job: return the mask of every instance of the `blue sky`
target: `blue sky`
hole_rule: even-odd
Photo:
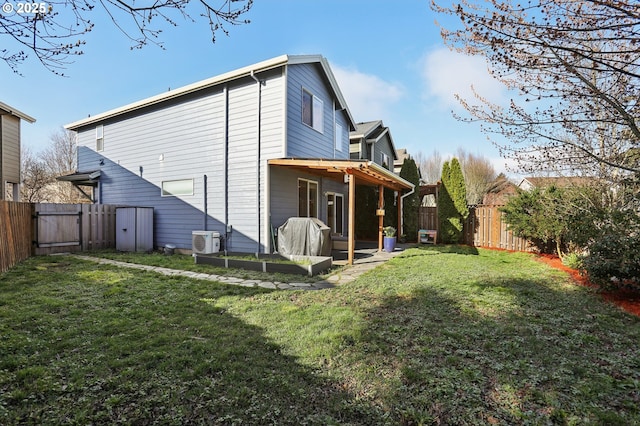
[[[0,100],[37,119],[35,124],[22,123],[22,144],[35,152],[44,149],[50,141],[50,136],[65,124],[210,77],[283,54],[321,54],[328,59],[356,122],[382,119],[390,129],[397,148],[407,148],[410,154],[430,154],[437,149],[444,157],[455,154],[459,147],[490,159],[498,172],[504,171],[506,160],[499,158],[498,151],[479,130],[479,125],[461,123],[452,117],[451,111],[460,109],[453,97],[456,92],[469,97],[471,84],[480,92],[499,98],[505,95],[503,89],[488,77],[484,61],[450,52],[443,44],[435,21],[446,22],[445,17],[437,16],[430,10],[428,0],[404,0],[400,2],[377,0],[257,0],[246,17],[252,21],[249,25],[227,26],[229,37],[219,32],[213,45],[207,23],[201,20],[193,23],[176,16],[177,27],[166,27],[161,37],[166,49],[151,45],[139,50],[130,50],[130,41],[99,11],[92,16],[96,28],[86,37],[85,54],[75,58],[65,71],[66,77],[60,77],[43,68],[33,57],[20,67],[21,77],[0,62]],[[199,10],[193,8],[193,16],[197,18]]]

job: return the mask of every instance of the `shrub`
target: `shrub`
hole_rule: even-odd
[[[462,242],[463,232],[463,224],[469,212],[466,202],[466,195],[464,179],[459,162],[455,157],[449,162],[445,162],[443,165],[441,185],[438,201],[438,212],[440,227],[438,238],[444,243],[451,243],[456,244]]]
[[[417,238],[417,234],[419,226],[420,186],[420,177],[416,163],[412,158],[408,158],[404,162],[400,171],[400,176],[415,185],[414,192],[406,197],[404,200],[403,209],[403,235],[408,237],[409,241],[415,241]]]
[[[579,269],[583,269],[583,256],[580,255],[574,252],[575,253],[570,253],[566,255],[562,258],[562,263],[566,266],[572,269],[579,270]]]
[[[593,282],[609,287],[617,287],[630,286],[640,290],[640,219],[636,213],[632,211],[614,212],[599,238],[594,240],[589,246],[589,254],[584,260],[584,267]]]

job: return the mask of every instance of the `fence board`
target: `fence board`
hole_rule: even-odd
[[[115,248],[115,206],[98,204],[59,204],[39,203],[34,206],[36,219],[35,230],[36,247],[34,250],[36,255],[43,255],[64,252],[73,252],[109,248]]]
[[[515,236],[504,220],[504,214],[499,211],[500,206],[479,205],[471,209],[469,216],[464,225],[465,243],[477,247],[498,248],[515,251],[531,251],[534,249],[531,243],[526,239]]]
[[[0,272],[6,271],[17,263],[28,258],[31,254],[31,250],[32,232],[31,228],[32,218],[32,209],[31,204],[6,201],[0,200]]]
[[[419,228],[421,229],[438,230],[438,226],[437,207],[427,207],[421,206],[419,209]]]

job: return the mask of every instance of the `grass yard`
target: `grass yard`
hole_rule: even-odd
[[[227,425],[306,424],[416,425],[421,424],[640,424],[640,319],[604,302],[594,290],[572,285],[567,275],[535,260],[531,255],[458,247],[429,246],[411,249],[347,285],[323,291],[275,291],[220,285],[215,283],[96,264],[62,256],[32,258],[0,276],[0,424],[223,424]]]

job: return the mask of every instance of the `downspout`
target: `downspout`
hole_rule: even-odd
[[[203,226],[203,230],[207,231],[207,213],[208,209],[207,204],[208,198],[207,194],[208,190],[207,185],[207,178],[208,180],[207,174],[203,175]]]
[[[227,255],[230,245],[230,240],[231,234],[229,231],[229,210],[228,206],[229,196],[228,197],[229,191],[228,178],[229,174],[228,165],[228,156],[229,152],[228,148],[229,144],[229,102],[228,87],[225,83],[223,90],[225,102],[224,117],[224,140],[223,153],[224,185],[224,223],[225,227],[224,250],[225,255]]]
[[[256,176],[257,198],[256,196],[257,226],[256,258],[261,251],[261,234],[262,230],[261,223],[261,209],[260,205],[261,193],[261,180],[260,178],[261,172],[260,168],[261,164],[261,109],[261,89],[262,83],[255,75],[254,70],[251,70],[250,76],[257,82],[257,110],[258,108],[257,117],[257,132],[256,167],[257,172]]]
[[[401,196],[400,199],[400,217],[401,229],[399,235],[404,235],[404,219],[403,215],[404,199],[415,192],[415,184],[412,189],[407,193]]]

